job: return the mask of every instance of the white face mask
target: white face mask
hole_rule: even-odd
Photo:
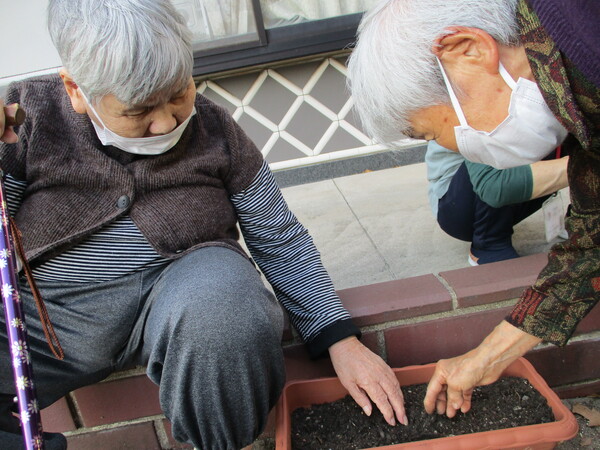
[[[552,113],[544,100],[537,84],[521,77],[516,84],[501,62],[499,66],[499,72],[512,91],[507,117],[491,132],[479,131],[469,126],[462,110],[441,63],[438,59],[442,74],[450,96],[453,107],[461,125],[454,128],[458,150],[468,160],[501,169],[525,165],[541,160],[562,143],[568,133]]]
[[[83,96],[96,117],[102,125],[103,129],[92,119],[92,123],[95,129],[97,135],[102,144],[106,146],[111,145],[130,153],[144,155],[156,155],[164,153],[176,145],[192,117],[196,114],[196,110],[194,106],[189,117],[169,133],[162,135],[138,138],[131,138],[120,136],[109,129],[103,122],[99,115],[81,90]]]

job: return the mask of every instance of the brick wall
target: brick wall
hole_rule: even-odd
[[[393,367],[427,363],[466,352],[476,346],[511,309],[522,290],[533,282],[547,260],[545,253],[513,260],[342,290],[338,294],[363,331],[363,342]],[[191,448],[177,443],[171,437],[169,423],[162,416],[157,396],[159,390],[144,375],[142,369],[118,374],[99,384],[79,389],[42,412],[45,430],[66,432],[70,447],[77,450],[126,448],[150,450],[154,449]],[[565,398],[586,395],[600,391],[600,308],[595,308],[580,324],[575,335],[564,349],[542,344],[526,356],[554,390]],[[284,332],[284,349],[289,380],[335,375],[329,359],[311,360],[289,325]],[[263,438],[273,437],[274,413]]]

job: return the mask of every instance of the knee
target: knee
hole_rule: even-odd
[[[242,358],[246,355],[251,355],[258,360],[267,355],[280,351],[281,345],[282,327],[276,319],[251,308],[244,308],[235,310],[226,310],[211,314],[205,314],[199,311],[195,314],[203,316],[199,321],[191,321],[185,333],[198,343],[199,347],[212,352],[218,352],[222,359],[235,358]]]
[[[473,233],[473,228],[472,223],[462,220],[457,220],[450,215],[443,214],[439,213],[437,220],[440,227],[444,232],[453,238],[468,242],[472,241]]]
[[[243,307],[234,312],[228,309],[220,312],[189,311],[174,325],[171,341],[160,365],[160,378],[154,371],[153,366],[148,367],[150,378],[160,380],[161,392],[161,406],[173,423],[173,432],[177,439],[193,443],[196,447],[204,449],[227,449],[240,448],[251,443],[265,427],[269,412],[276,402],[285,381],[285,373],[281,343],[281,333],[264,314],[253,313],[252,308]]]
[[[152,313],[146,333],[148,344],[164,356],[158,359],[171,358],[189,366],[194,366],[196,360],[201,366],[203,361],[212,361],[217,365],[226,365],[252,358],[258,362],[270,364],[267,360],[281,353],[281,339],[283,327],[283,314],[272,294],[265,289],[254,289],[246,286],[246,292],[228,287],[222,290],[223,284],[217,283],[201,292],[190,291],[184,301],[178,300],[166,308],[170,309],[166,315],[162,312],[155,317]]]

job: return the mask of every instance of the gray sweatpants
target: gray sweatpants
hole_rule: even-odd
[[[74,389],[100,381],[116,370],[138,365],[146,365],[148,377],[160,387],[160,404],[172,427],[174,438],[202,449],[238,449],[251,443],[264,428],[268,413],[277,400],[285,380],[281,341],[283,323],[281,309],[250,261],[233,250],[220,247],[207,247],[195,251],[167,265],[101,283],[38,282],[52,322],[65,353],[63,362],[53,357],[46,343],[29,287],[21,281],[21,292],[26,316],[37,394],[41,406],[46,407]],[[14,388],[2,304],[0,303],[1,316],[0,337],[0,393],[13,394]]]

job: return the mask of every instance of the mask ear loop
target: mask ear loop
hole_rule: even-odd
[[[443,78],[454,109],[458,117],[459,121],[462,126],[468,126],[468,124],[461,107],[459,102],[452,87],[440,60],[436,56],[436,59],[440,67]]]
[[[517,84],[512,77],[505,68],[501,62],[499,62],[499,72],[506,84],[513,90],[515,89]]]
[[[107,128],[103,121],[90,101],[81,88],[78,88],[83,97],[90,108],[104,129],[108,129]]]

